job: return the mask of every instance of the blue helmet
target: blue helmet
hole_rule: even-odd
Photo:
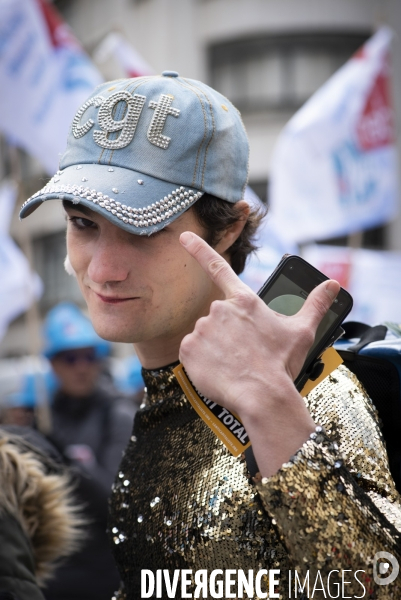
[[[18,389],[15,391],[6,395],[3,403],[5,407],[10,408],[20,407],[33,408],[41,403],[41,395],[43,394],[50,398],[51,398],[58,385],[56,377],[51,370],[44,373],[28,373],[23,376],[19,383]]]
[[[75,304],[64,302],[57,305],[49,311],[46,317],[43,330],[45,342],[43,352],[46,357],[50,359],[56,354],[63,351],[91,347],[95,348],[98,359],[99,358],[109,355],[111,344],[98,336],[89,320]]]

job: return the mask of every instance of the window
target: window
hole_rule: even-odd
[[[251,111],[272,108],[296,108],[302,104],[365,42],[369,34],[321,34],[273,36],[234,41],[212,46],[209,51],[209,61],[212,86],[226,96],[242,111]]]

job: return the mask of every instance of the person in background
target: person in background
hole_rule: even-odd
[[[62,454],[75,468],[78,483],[77,487],[78,503],[83,504],[89,523],[86,540],[81,550],[70,558],[57,572],[45,591],[47,600],[108,600],[119,581],[109,548],[106,534],[107,522],[107,502],[122,454],[129,438],[132,426],[132,416],[114,399],[109,386],[103,384],[102,365],[111,345],[97,336],[90,322],[76,306],[70,303],[62,303],[53,308],[47,315],[44,326],[45,347],[44,351],[58,380],[59,387],[51,401],[52,432],[49,437]]]
[[[45,410],[50,397],[52,397],[58,386],[56,377],[50,369],[41,372],[33,370],[22,375],[21,373],[13,378],[12,383],[4,386],[7,389],[1,389],[0,400],[0,424],[5,425],[13,425],[27,428],[40,429],[37,424],[38,410]]]
[[[30,387],[30,379],[28,375],[23,382],[20,390],[6,396],[2,403],[0,418],[0,423],[6,425],[14,425],[31,428],[35,426],[35,411],[34,413],[36,399],[35,397],[34,390],[28,389]]]
[[[60,456],[51,444],[38,432],[31,428],[7,425],[0,427],[0,600],[44,600],[42,587],[50,576],[58,559],[69,555],[76,550],[82,537],[84,523],[81,518],[74,497],[71,478]]]

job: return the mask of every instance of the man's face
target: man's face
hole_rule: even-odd
[[[195,260],[191,258],[179,242],[179,235],[184,231],[190,230],[202,236],[203,232],[192,210],[187,211],[164,229],[150,237],[134,235],[115,226],[102,216],[84,207],[72,206],[66,209],[68,217],[67,245],[70,261],[87,304],[92,322],[97,333],[107,340],[140,344],[176,345],[178,349],[181,338],[192,330],[197,319],[201,316],[208,314],[210,303],[221,295]]]
[[[78,397],[84,397],[89,395],[94,391],[96,383],[100,370],[100,364],[97,358],[95,348],[89,347],[68,350],[58,353],[52,357],[51,362],[53,369],[59,380],[62,391],[71,396]]]

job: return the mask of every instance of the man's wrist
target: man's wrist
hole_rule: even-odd
[[[242,406],[238,411],[238,415],[244,423],[246,422],[251,429],[272,426],[276,416],[283,414],[287,417],[297,413],[300,417],[309,415],[306,405],[296,388],[292,380],[287,373],[283,372],[280,376],[276,376],[273,381],[269,378],[257,379],[253,377],[244,386],[244,390],[236,397],[235,404]]]
[[[246,408],[239,415],[251,440],[254,454],[262,476],[269,477],[278,471],[282,465],[290,459],[309,438],[310,434],[314,432],[316,426],[302,398],[288,376],[280,382],[276,380],[274,388],[268,385],[262,389],[250,389],[249,402],[243,404]]]

